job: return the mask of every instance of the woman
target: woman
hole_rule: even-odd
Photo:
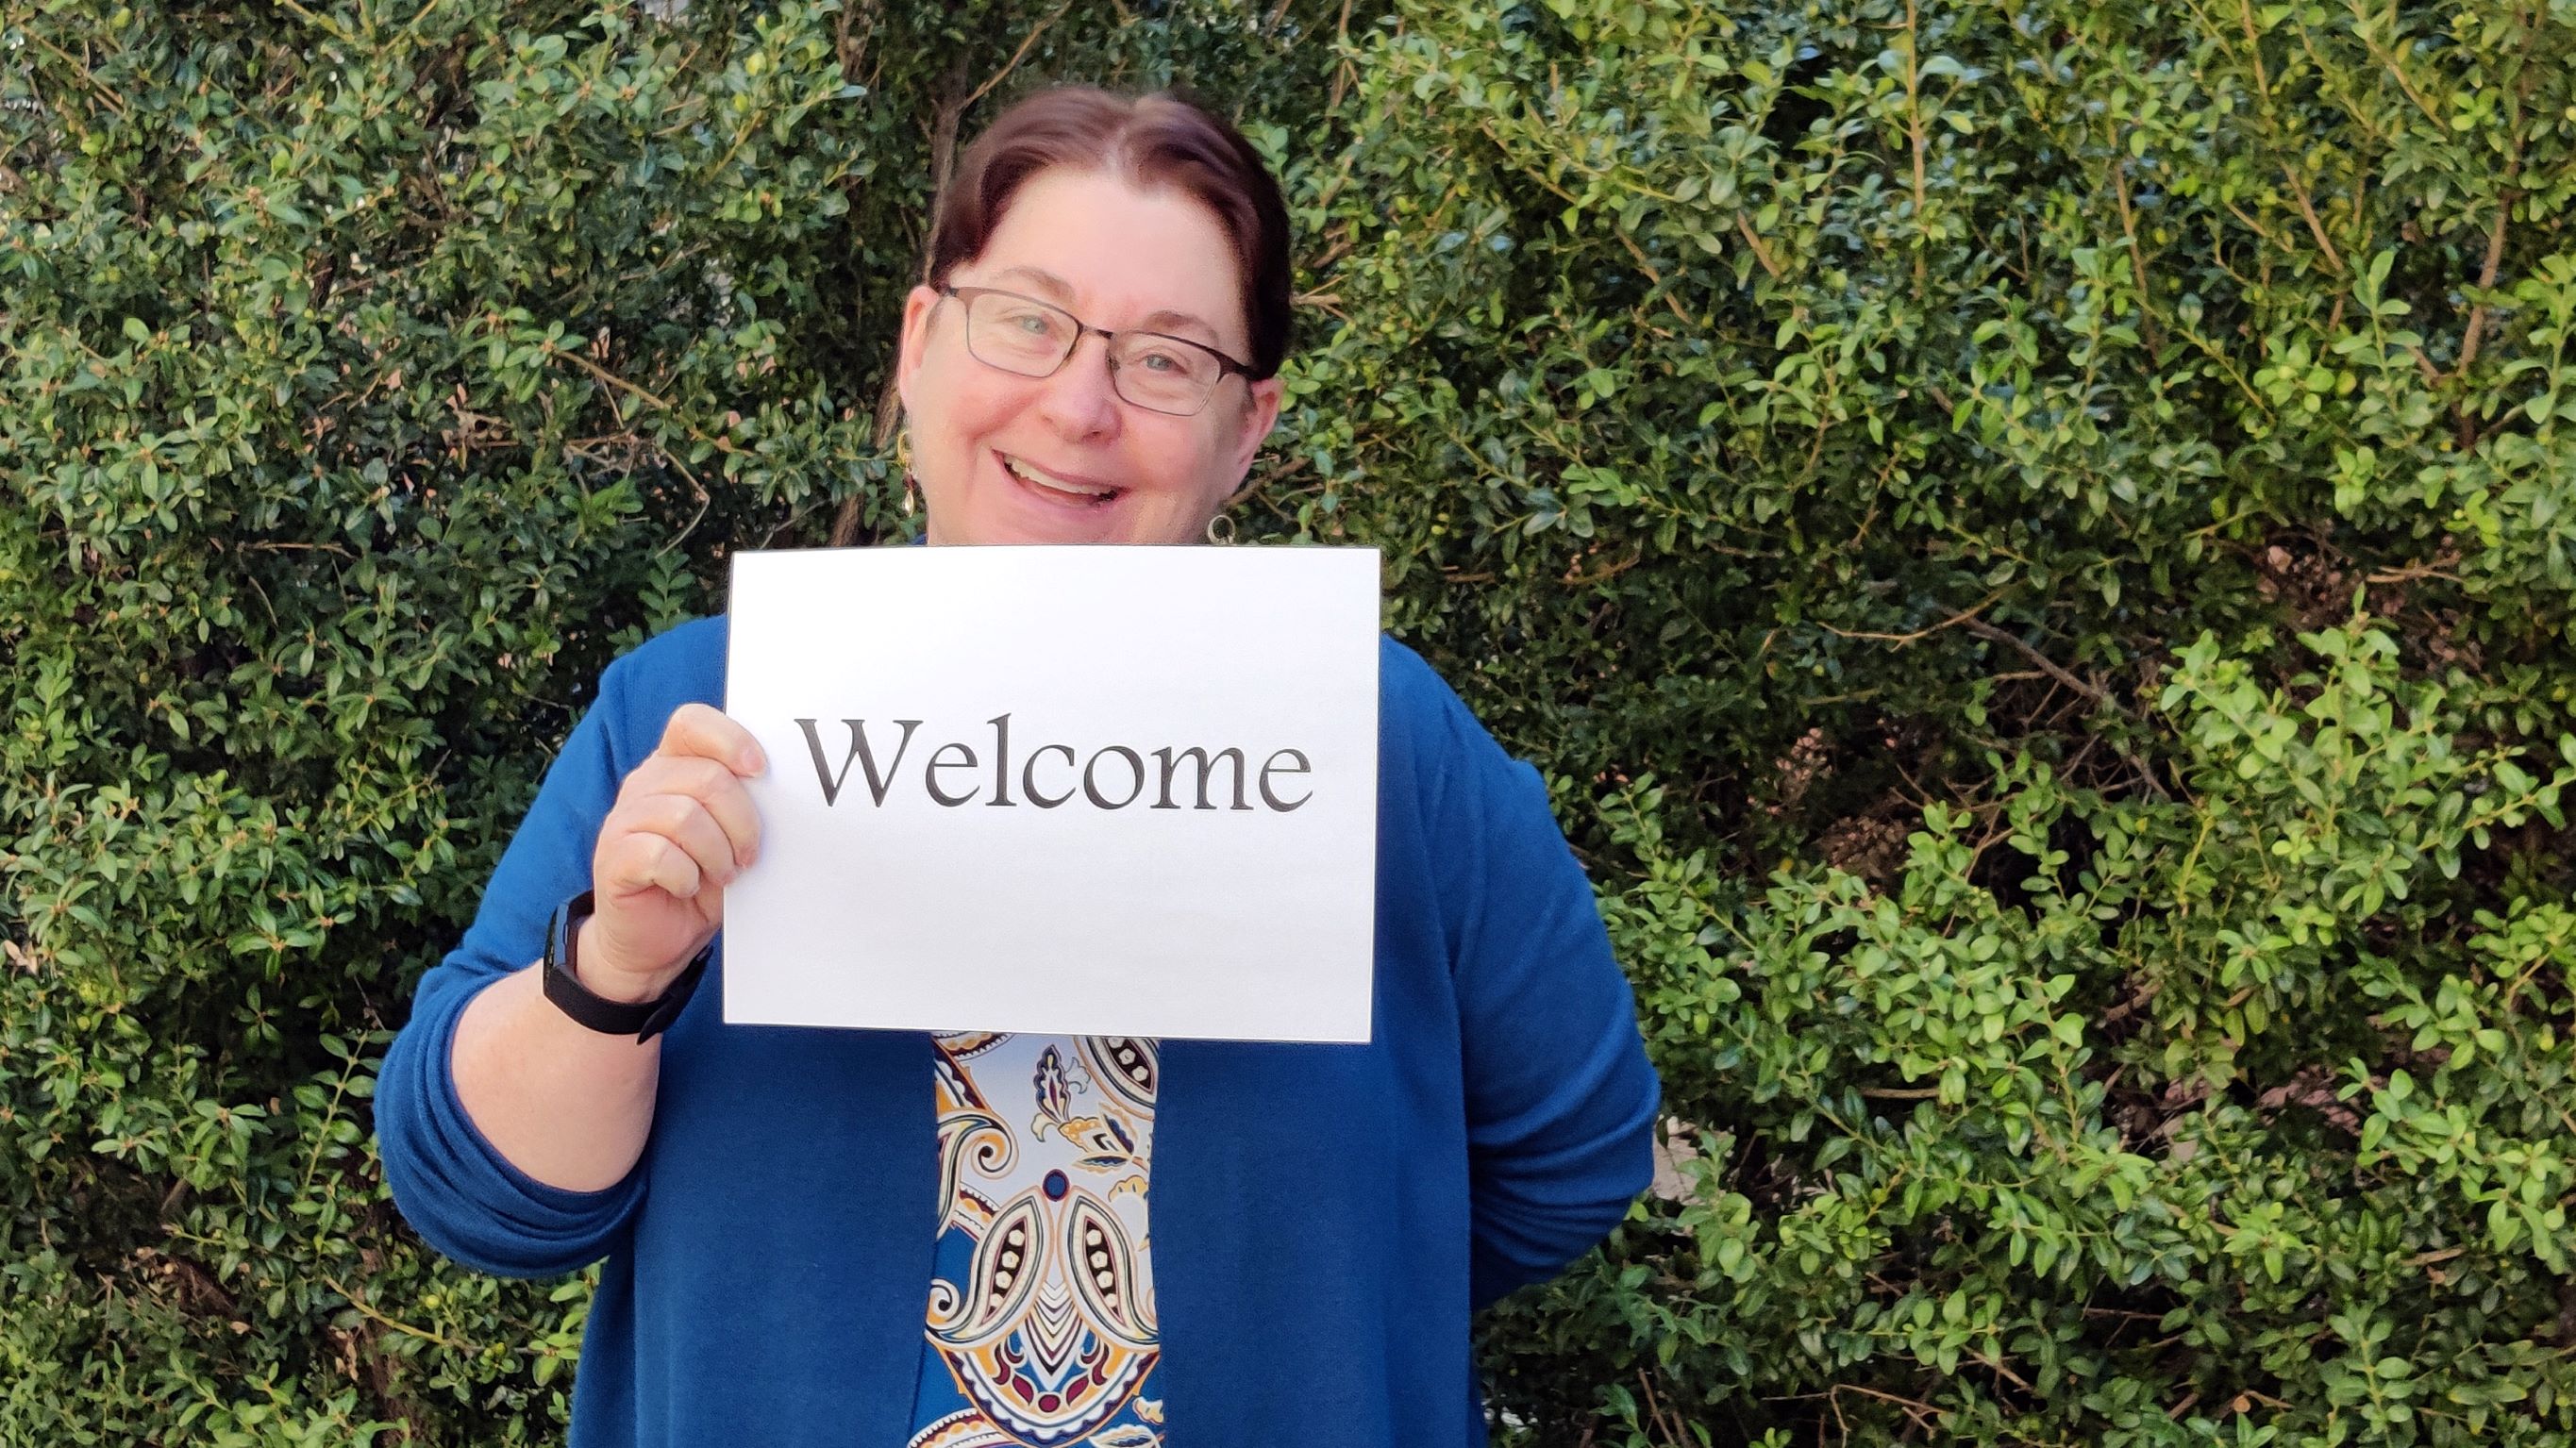
[[[1645,1181],[1658,1092],[1587,884],[1554,825],[1536,772],[1510,761],[1414,654],[1383,647],[1374,1041],[1358,1047],[727,1027],[712,989],[724,885],[758,860],[759,826],[740,782],[765,767],[751,735],[721,714],[724,620],[679,627],[613,664],[512,842],[463,944],[425,978],[375,1098],[386,1173],[403,1212],[435,1247],[483,1271],[556,1275],[605,1258],[574,1395],[575,1444],[1156,1445],[1466,1446],[1485,1435],[1468,1335],[1471,1308],[1559,1270],[1615,1223]],[[898,374],[930,544],[1197,541],[1211,528],[1277,417],[1289,317],[1286,218],[1275,181],[1231,126],[1180,100],[1066,89],[1023,101],[966,151],[904,318]]]

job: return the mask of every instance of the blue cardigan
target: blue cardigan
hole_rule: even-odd
[[[1587,881],[1556,828],[1537,772],[1506,757],[1449,688],[1411,651],[1383,645],[1374,1041],[1366,1046],[1166,1041],[1157,1115],[1152,1211],[1166,1416],[1180,1442],[1240,1448],[1468,1448],[1485,1440],[1469,1313],[1514,1287],[1551,1276],[1598,1241],[1647,1183],[1659,1092]],[[450,1068],[458,1016],[478,989],[538,958],[553,906],[586,887],[596,832],[624,775],[650,753],[680,703],[723,702],[727,623],[718,617],[677,627],[612,664],[500,862],[468,935],[420,984],[412,1017],[388,1050],[375,1099],[382,1159],[397,1205],[426,1241],[463,1264],[508,1276],[562,1275],[605,1257],[575,1384],[575,1448],[738,1443],[896,1448],[905,1440],[920,1363],[938,1208],[930,1042],[919,1034],[725,1025],[719,980],[708,979],[665,1039],[652,1137],[628,1179],[599,1193],[553,1189],[516,1170],[481,1137],[460,1106]]]

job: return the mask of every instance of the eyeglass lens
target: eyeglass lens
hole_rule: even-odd
[[[1043,378],[1057,370],[1081,338],[1080,326],[1070,314],[1048,305],[1003,294],[981,293],[970,298],[967,309],[969,350],[982,362],[1023,375]],[[1186,415],[1199,411],[1222,378],[1222,367],[1213,354],[1150,334],[1130,333],[1110,339],[1112,387],[1130,403],[1156,411]]]

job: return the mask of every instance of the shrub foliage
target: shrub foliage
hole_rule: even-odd
[[[450,943],[599,667],[646,632],[718,607],[726,548],[897,538],[913,521],[889,453],[891,328],[959,135],[1049,79],[1187,85],[1243,119],[1286,177],[1299,234],[1303,347],[1245,531],[1384,547],[1391,618],[1550,779],[1631,971],[1673,1111],[1671,1175],[1598,1257],[1487,1319],[1500,1430],[1526,1443],[2563,1444],[2576,1432],[2576,929],[2564,800],[2576,763],[2576,5],[2566,0],[1819,0],[1356,4],[350,0],[192,5],[33,0],[0,14],[0,649],[0,1444],[558,1442],[585,1285],[498,1283],[435,1260],[390,1210],[367,1130],[371,1073],[416,976]]]

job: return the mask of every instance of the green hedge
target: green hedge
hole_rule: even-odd
[[[2576,1433],[2576,874],[2563,807],[2576,739],[2576,3],[1854,0],[1843,4],[950,4],[324,0],[188,5],[36,0],[0,15],[0,653],[0,1445],[559,1442],[584,1285],[498,1283],[433,1259],[392,1213],[367,1131],[371,1071],[419,973],[456,937],[545,759],[615,650],[720,601],[725,549],[900,537],[912,523],[889,472],[887,347],[941,168],[995,107],[1049,79],[1189,85],[1242,119],[1284,172],[1297,222],[1304,351],[1244,531],[1385,547],[1391,620],[1550,778],[1632,973],[1675,1116],[1672,1176],[1595,1259],[1490,1315],[1485,1352],[1506,1435],[1524,1444],[2566,1444]]]

